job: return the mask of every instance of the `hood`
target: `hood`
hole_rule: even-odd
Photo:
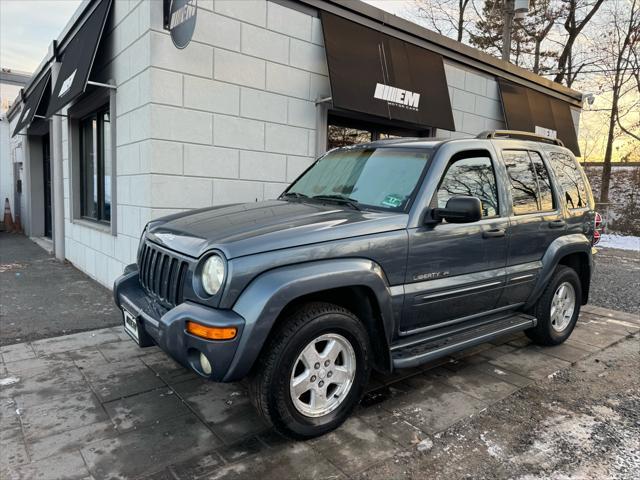
[[[341,206],[275,200],[210,208],[178,214],[151,222],[147,236],[151,240],[168,248],[195,258],[212,249],[218,249],[223,252],[227,259],[285,248],[401,229],[406,228],[408,218],[407,214],[361,211]]]

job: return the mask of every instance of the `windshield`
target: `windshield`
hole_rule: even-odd
[[[376,149],[361,149],[339,150],[331,152],[319,160],[288,188],[284,195],[289,197],[306,198],[321,200],[347,200],[363,208],[369,207],[397,211],[405,211],[410,204],[431,152],[427,150],[419,150],[380,148]]]

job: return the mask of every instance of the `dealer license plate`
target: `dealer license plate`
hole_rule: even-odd
[[[126,333],[130,335],[135,342],[139,344],[139,336],[138,323],[136,317],[134,316],[125,309],[123,309],[124,323],[124,329]]]

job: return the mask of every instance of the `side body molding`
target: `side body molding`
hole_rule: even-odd
[[[542,293],[549,282],[554,271],[561,259],[566,256],[575,253],[586,253],[589,260],[589,276],[593,270],[593,261],[591,253],[590,255],[592,245],[588,238],[582,233],[577,233],[559,237],[550,244],[542,258],[542,268],[536,284],[524,308],[527,309],[533,306]]]
[[[239,297],[232,310],[244,318],[246,322],[239,346],[224,381],[231,381],[245,376],[253,365],[278,316],[287,304],[299,297],[317,292],[342,287],[363,286],[372,290],[377,300],[384,329],[385,339],[387,349],[393,332],[394,315],[392,305],[392,293],[381,267],[371,260],[358,258],[341,259],[318,261],[278,268],[264,273],[252,281]]]

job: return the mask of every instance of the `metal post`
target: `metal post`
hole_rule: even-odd
[[[64,209],[63,149],[62,146],[62,117],[58,115],[54,115],[51,119],[52,161],[53,178],[52,179],[52,210],[53,216],[52,220],[54,251],[56,259],[62,262],[65,260]],[[59,73],[61,64],[59,61],[53,61],[51,71],[52,78],[51,85],[53,90]]]
[[[504,0],[503,15],[503,32],[502,39],[503,37],[502,52],[502,60],[509,62],[510,60],[511,39],[513,19],[514,17],[514,0]]]

